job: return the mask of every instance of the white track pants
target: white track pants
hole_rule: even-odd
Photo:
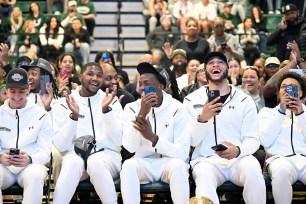
[[[119,155],[114,156],[114,153],[109,151],[103,151],[94,154],[89,157],[87,163],[87,172],[90,177],[90,180],[94,187],[102,202],[102,203],[109,204],[117,203],[117,196],[114,184],[113,179],[118,178],[121,165],[121,159]],[[56,185],[54,195],[53,204],[68,204],[73,196],[77,186],[85,170],[84,167],[84,163],[81,157],[80,157],[74,153],[68,153],[63,156],[62,168]]]
[[[246,204],[266,204],[266,188],[260,165],[255,157],[251,156],[247,156],[242,158],[237,161],[230,167],[216,163],[211,162],[207,161],[202,161],[198,163],[194,166],[192,174],[194,179],[196,183],[196,196],[204,196],[211,199],[215,204],[219,204],[218,194],[217,196],[216,188],[221,185],[226,181],[230,181],[235,184],[239,186],[244,186],[243,193],[243,197]]]
[[[169,183],[171,192],[172,199],[174,204],[185,204],[189,198],[188,165],[181,160],[172,158],[157,158],[153,159],[143,158],[132,158],[124,162],[120,175],[121,181],[121,191],[123,199],[124,204],[136,204],[140,203],[140,184],[150,183],[148,182],[162,181],[166,183]]]
[[[3,190],[8,188],[17,182],[20,186],[24,188],[23,196],[23,200],[22,203],[25,204],[41,204],[43,196],[43,191],[44,181],[47,175],[48,168],[43,165],[37,164],[31,164],[27,166],[24,170],[17,174],[12,173],[8,168],[1,164],[0,165],[0,186],[1,190]],[[2,194],[0,190],[0,203],[2,204],[3,200],[2,199]]]

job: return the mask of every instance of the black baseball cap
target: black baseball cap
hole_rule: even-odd
[[[26,56],[22,56],[18,58],[16,62],[16,65],[17,67],[22,66],[29,65],[31,63],[32,59]]]
[[[165,87],[167,83],[167,77],[165,75],[166,70],[162,67],[158,67],[156,68],[151,64],[147,62],[143,62],[137,65],[137,71],[138,71],[140,75],[147,73],[150,73],[156,75],[156,76],[160,83],[162,83]],[[158,71],[159,70],[161,71]]]
[[[20,68],[16,68],[9,71],[9,72],[6,79],[6,88],[20,88],[27,89],[29,85],[28,82],[28,75],[26,70]]]
[[[226,63],[227,64],[228,64],[227,61],[227,59],[225,55],[220,52],[209,52],[211,53],[207,54],[204,60],[205,65],[207,65],[208,62],[212,59],[216,57],[220,59]]]
[[[52,69],[50,63],[46,60],[42,58],[37,58],[28,65],[24,65],[20,67],[26,70],[30,68],[34,68],[38,67],[42,69],[47,71],[48,73],[48,74],[52,75]]]
[[[284,14],[288,11],[289,11],[293,10],[298,11],[298,9],[296,5],[294,4],[288,4],[283,7],[282,8],[282,13]]]

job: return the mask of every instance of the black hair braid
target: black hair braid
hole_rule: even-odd
[[[183,97],[182,97],[179,89],[178,86],[174,72],[173,72],[168,68],[166,68],[167,73],[168,72],[171,84],[172,96],[175,99],[181,102],[183,102]]]

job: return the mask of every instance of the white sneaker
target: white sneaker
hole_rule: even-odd
[[[281,13],[278,9],[277,11],[276,9],[275,14],[281,14]]]
[[[268,14],[274,14],[274,12],[273,11],[269,11]]]

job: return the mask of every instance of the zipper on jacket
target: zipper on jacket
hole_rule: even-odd
[[[19,115],[17,110],[16,109],[16,113],[17,125],[17,137],[16,144],[16,148],[18,148],[19,134]]]

